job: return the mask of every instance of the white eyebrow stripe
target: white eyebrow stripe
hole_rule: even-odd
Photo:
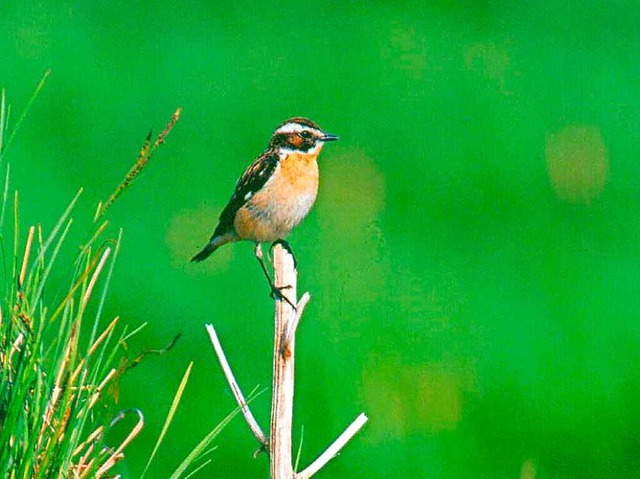
[[[298,132],[305,131],[309,131],[313,133],[318,136],[323,134],[320,131],[314,128],[298,124],[299,123],[291,122],[282,126],[276,130],[275,134],[285,133],[285,134]]]
[[[290,133],[299,132],[303,130],[303,126],[297,123],[287,123],[276,130],[276,133]]]

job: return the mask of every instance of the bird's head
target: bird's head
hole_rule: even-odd
[[[312,155],[317,155],[320,151],[325,142],[339,140],[338,136],[327,133],[320,128],[316,123],[306,118],[300,117],[294,117],[280,124],[274,132],[270,141],[270,147],[278,148],[281,152],[292,153],[298,153]]]

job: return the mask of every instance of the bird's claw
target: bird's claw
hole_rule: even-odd
[[[290,299],[285,296],[282,292],[282,290],[291,289],[291,285],[279,286],[271,285],[271,289],[270,298],[277,300],[283,300],[289,304],[295,311],[297,307],[292,303]]]

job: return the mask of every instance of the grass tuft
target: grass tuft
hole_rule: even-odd
[[[106,327],[100,328],[100,314],[90,315],[91,306],[104,295],[112,274],[111,266],[120,243],[118,239],[114,246],[92,245],[83,247],[78,255],[68,291],[60,301],[50,298],[44,291],[51,289],[51,274],[72,222],[71,216],[77,196],[61,217],[52,232],[45,238],[40,228],[30,226],[24,244],[14,245],[13,270],[12,281],[5,284],[0,305],[0,373],[3,379],[0,394],[0,477],[48,478],[53,477],[94,478],[103,477],[121,457],[122,448],[132,439],[131,435],[120,445],[105,444],[105,433],[111,426],[108,416],[114,407],[106,392],[118,382],[117,360],[123,353],[126,328],[117,334],[118,318],[114,318]],[[96,334],[89,337],[82,333],[88,323]],[[15,206],[15,225],[19,225],[19,211]]]
[[[144,427],[144,415],[139,409],[116,411],[118,383],[122,375],[150,354],[162,354],[170,350],[178,340],[178,335],[164,349],[147,349],[131,359],[126,358],[127,341],[146,325],[130,331],[115,317],[105,325],[102,317],[106,298],[122,239],[122,230],[115,239],[106,237],[108,223],[98,221],[147,164],[180,117],[180,107],[153,143],[150,132],[135,163],[123,181],[104,204],[99,205],[86,242],[80,246],[67,279],[68,285],[61,294],[49,293],[62,289],[53,281],[70,268],[60,264],[68,233],[74,224],[73,213],[83,189],[79,189],[48,234],[38,225],[29,225],[24,235],[21,229],[19,193],[10,194],[10,165],[5,163],[0,202],[0,266],[4,281],[0,285],[0,477],[11,479],[71,478],[75,479],[116,477],[113,468],[124,456],[124,450]],[[9,110],[3,89],[0,95],[0,169],[7,150],[50,73],[47,69],[13,129],[9,131]],[[212,450],[210,443],[239,410],[235,410],[211,431],[182,462],[171,477],[179,479],[191,468],[190,478],[210,461],[202,458]],[[187,385],[193,363],[191,362],[181,382],[147,466],[151,464],[170,426]],[[131,416],[136,418],[135,423],[119,444],[108,443],[106,439],[111,428]],[[12,227],[5,226],[6,211],[13,211]]]

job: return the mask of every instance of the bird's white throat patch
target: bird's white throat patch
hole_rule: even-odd
[[[280,147],[278,151],[281,161],[287,156],[294,153],[299,154],[314,156],[318,154],[321,150],[323,146],[323,142],[317,142],[313,147],[306,151],[302,151],[297,149],[293,149],[284,147]]]

